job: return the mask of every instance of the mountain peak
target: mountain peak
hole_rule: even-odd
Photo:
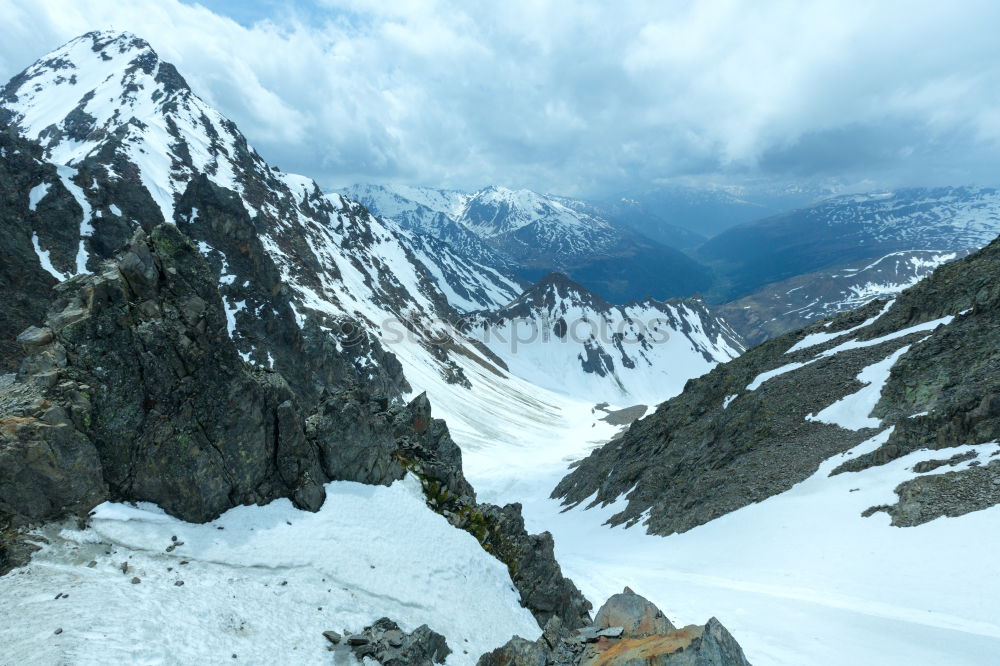
[[[47,160],[76,168],[91,157],[108,150],[128,161],[137,172],[163,213],[164,219],[172,219],[174,200],[193,172],[211,174],[218,184],[240,191],[237,174],[257,158],[235,126],[196,96],[174,66],[162,60],[148,42],[131,33],[105,30],[86,33],[57,48],[13,78],[0,92],[0,118],[15,126],[23,136],[41,143]],[[120,165],[106,175],[113,179],[121,175]],[[163,173],[172,174],[169,180],[157,180]]]
[[[562,304],[571,304],[589,308],[596,311],[606,311],[613,307],[610,303],[584,286],[574,281],[564,274],[559,272],[552,272],[545,275],[523,293],[509,308],[516,310],[541,307],[551,309]]]
[[[107,135],[136,115],[148,115],[149,107],[162,109],[177,94],[191,95],[189,86],[173,65],[163,62],[147,41],[129,32],[105,30],[89,32],[73,39],[44,56],[8,82],[0,94],[0,99],[11,121],[30,137],[38,137],[49,150],[64,137],[83,143],[96,128]],[[73,160],[56,157],[58,162],[66,163]]]

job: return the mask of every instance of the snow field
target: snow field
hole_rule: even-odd
[[[390,616],[407,632],[424,623],[446,636],[453,651],[447,664],[474,664],[479,655],[506,642],[515,633],[534,640],[541,632],[530,613],[521,607],[505,566],[485,552],[471,535],[454,528],[424,505],[419,483],[411,477],[387,487],[338,482],[327,484],[328,500],[317,514],[297,510],[285,499],[260,507],[236,507],[208,524],[189,524],[171,517],[151,505],[104,504],[97,508],[89,530],[51,527],[44,536],[50,541],[28,566],[0,579],[0,613],[5,619],[5,646],[0,664],[217,663],[272,664],[333,663],[322,631],[357,631],[381,616]],[[166,547],[183,542],[168,554]]]

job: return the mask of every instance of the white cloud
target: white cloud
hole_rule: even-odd
[[[90,29],[116,27],[140,34],[179,68],[197,92],[237,122],[263,155],[283,168],[306,173],[331,186],[369,179],[472,187],[491,182],[571,193],[618,189],[666,178],[799,177],[866,177],[886,181],[993,179],[1000,133],[1000,44],[993,31],[1000,22],[1000,4],[969,0],[958,5],[912,2],[664,2],[582,3],[559,0],[509,0],[503,3],[331,0],[279,11],[268,20],[245,26],[200,6],[169,0],[48,0],[31,4],[0,0],[6,24],[0,51],[0,76],[9,77],[60,43]]]

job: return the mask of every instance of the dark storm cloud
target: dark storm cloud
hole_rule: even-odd
[[[1000,4],[993,2],[653,2],[583,3],[566,0],[511,0],[501,3],[439,2],[210,2],[209,7],[170,0],[0,2],[6,33],[0,48],[0,75],[9,77],[51,48],[89,29],[115,27],[145,36],[163,57],[176,63],[198,93],[235,120],[264,156],[283,168],[311,175],[328,187],[358,181],[387,181],[465,187],[496,183],[571,194],[615,191],[663,180],[705,181],[820,178],[900,184],[907,182],[994,182],[1000,141]]]

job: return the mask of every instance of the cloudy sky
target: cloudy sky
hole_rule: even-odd
[[[329,188],[356,182],[389,182],[470,188],[495,183],[574,195],[596,195],[642,188],[654,183],[864,183],[869,185],[1000,183],[1000,3],[993,0],[918,1],[649,1],[583,2],[579,0],[428,1],[406,0],[205,0],[200,3],[169,0],[0,0],[5,35],[0,43],[0,76],[4,81],[59,44],[87,30],[112,27],[137,33],[180,69],[196,92],[234,120],[267,160],[285,169],[310,175]]]

